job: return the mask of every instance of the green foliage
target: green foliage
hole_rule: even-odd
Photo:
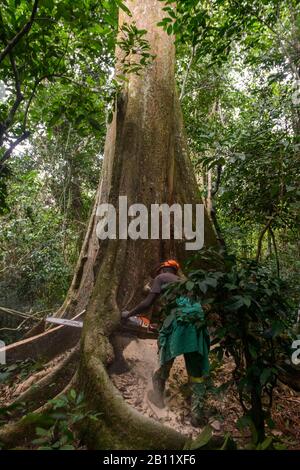
[[[0,426],[6,424],[12,419],[15,412],[24,412],[24,404],[20,403],[14,403],[14,404],[4,407],[0,407]],[[2,448],[1,443],[0,441],[0,449]]]
[[[138,29],[135,23],[127,24],[129,23],[124,23],[121,28],[121,37],[117,43],[121,48],[124,53],[123,57],[121,60],[123,72],[125,74],[132,73],[139,74],[145,67],[151,63],[155,56],[150,53],[150,47],[148,42],[145,37],[146,37],[147,31]]]
[[[221,442],[213,442],[213,435],[211,426],[206,426],[203,430],[195,439],[190,441],[188,440],[184,448],[186,450],[201,450],[199,449],[206,450],[236,450],[237,446],[235,442],[229,433],[225,434],[226,435],[218,440]]]
[[[25,404],[20,403],[11,405],[0,409],[0,424],[5,424],[11,419],[15,412],[22,412],[24,422],[34,424],[36,436],[30,443],[30,448],[37,450],[75,450],[81,447],[81,444],[77,434],[78,425],[83,422],[91,422],[98,421],[101,415],[100,413],[96,413],[87,409],[83,394],[72,389],[66,394],[58,397],[47,402],[48,412],[24,414],[25,410]]]
[[[281,280],[269,275],[267,270],[254,262],[246,260],[238,260],[233,256],[229,256],[210,250],[200,253],[191,258],[187,267],[189,279],[169,287],[164,294],[170,305],[177,294],[192,295],[196,299],[200,299],[209,313],[218,314],[217,326],[215,318],[208,320],[208,324],[214,328],[213,343],[220,345],[214,350],[220,359],[225,354],[234,357],[236,368],[233,375],[237,384],[240,398],[248,424],[252,422],[252,430],[253,440],[256,444],[264,439],[264,420],[268,415],[269,409],[263,409],[261,398],[264,393],[272,400],[272,392],[278,373],[277,367],[280,358],[290,353],[292,338],[288,333],[293,321],[290,315],[290,307],[285,296],[285,285]],[[214,267],[207,269],[198,269],[194,267],[200,263],[208,264],[214,259]]]
[[[204,447],[208,444],[212,437],[212,430],[210,426],[206,426],[199,436],[193,441],[189,448],[189,450],[201,449],[199,448]]]
[[[10,174],[8,167],[4,167],[3,172],[3,176],[0,180],[0,216],[4,214],[4,213],[8,211],[7,198],[8,193],[7,182],[7,178]]]
[[[10,192],[8,203],[14,208],[2,220],[0,239],[2,249],[0,253],[0,262],[2,274],[0,280],[2,287],[2,292],[15,297],[16,304],[18,304],[18,298],[22,298],[22,304],[33,303],[38,298],[40,306],[51,306],[62,301],[69,284],[73,266],[76,260],[77,254],[76,244],[77,236],[70,228],[64,226],[64,216],[52,202],[49,188],[40,179],[37,171],[29,169],[19,176],[10,186]],[[62,249],[68,239],[68,245],[64,254]],[[2,302],[7,300],[2,297]],[[13,305],[14,299],[10,298]]]
[[[196,49],[195,56],[201,61],[208,57],[211,63],[221,65],[228,60],[230,54],[237,44],[244,50],[263,48],[266,44],[266,34],[272,33],[280,17],[283,25],[287,18],[289,11],[296,10],[298,4],[297,0],[290,1],[289,6],[282,0],[268,0],[264,1],[258,0],[251,1],[225,0],[202,1],[194,0],[177,0],[175,9],[172,0],[161,0],[165,5],[166,16],[160,24],[170,35],[174,33],[178,44],[187,44]]]
[[[26,380],[27,377],[36,372],[43,369],[44,365],[42,362],[35,362],[30,359],[27,359],[23,361],[17,361],[16,363],[7,365],[0,365],[0,384],[6,384],[10,386],[17,380],[22,381]]]
[[[0,9],[1,32],[0,37],[0,81],[1,90],[0,113],[0,211],[6,210],[6,202],[7,184],[2,182],[7,172],[7,163],[15,149],[32,135],[43,135],[45,130],[50,136],[58,126],[69,124],[80,137],[94,136],[101,140],[106,131],[106,117],[110,120],[116,94],[119,90],[122,73],[137,73],[151,61],[153,57],[149,52],[149,46],[144,36],[146,31],[138,29],[135,24],[124,24],[122,28],[123,35],[119,42],[119,46],[124,52],[123,70],[117,80],[112,78],[112,70],[114,66],[114,54],[118,30],[118,8],[122,9],[130,16],[127,6],[120,0],[108,1],[82,0],[46,0],[37,2],[37,10],[33,9],[36,2],[23,0],[16,2],[14,0],[2,2]],[[5,52],[10,42],[11,47],[8,53]]]
[[[17,44],[13,52],[18,72],[18,77],[23,95],[19,110],[20,115],[15,116],[16,133],[25,129],[27,114],[26,103],[31,105],[31,100],[35,95],[36,91],[47,90],[49,84],[59,79],[66,85],[70,79],[82,83],[88,94],[95,87],[101,86],[101,81],[112,61],[111,52],[114,48],[117,25],[117,11],[115,2],[111,2],[108,9],[104,8],[101,2],[92,1],[67,1],[61,2],[53,0],[48,2],[40,2],[35,20],[29,32]],[[4,27],[2,38],[2,45],[16,34],[29,17],[33,2],[21,1],[16,9],[11,2],[5,2],[1,8],[1,16]],[[1,74],[6,85],[9,96],[3,105],[1,116],[3,120],[15,98],[14,89],[17,80],[7,56],[1,64]]]
[[[87,410],[85,401],[82,393],[77,394],[75,390],[71,389],[66,395],[61,395],[57,398],[50,401],[51,409],[49,412],[41,414],[30,414],[22,418],[28,422],[32,422],[36,424],[36,438],[32,441],[32,445],[38,450],[76,450],[80,445],[76,432],[76,427],[82,422],[87,420],[94,421],[98,421],[100,414]]]
[[[45,135],[45,129],[49,135],[59,126],[66,123],[71,124],[78,136],[94,135],[101,138],[105,130],[105,115],[104,102],[113,100],[112,89],[107,80],[114,62],[113,55],[116,39],[118,6],[123,2],[100,2],[92,0],[80,1],[50,1],[39,1],[34,20],[12,49],[0,62],[0,82],[5,91],[5,96],[0,103],[0,193],[1,211],[7,210],[7,163],[18,143],[28,139],[28,135]],[[8,42],[12,40],[30,19],[34,2],[23,1],[6,1],[1,3],[0,12],[1,31],[0,38],[0,49],[3,53]]]
[[[295,68],[298,64],[297,47],[299,31],[297,20],[299,13],[299,5],[292,1],[288,6],[283,2],[242,2],[213,2],[209,7],[205,2],[197,5],[191,1],[190,8],[194,13],[181,24],[183,31],[198,9],[208,10],[212,18],[225,17],[230,21],[236,17],[243,29],[243,35],[233,35],[229,55],[220,58],[218,65],[214,65],[218,54],[215,44],[219,44],[217,36],[207,51],[200,46],[209,33],[195,34],[194,47],[188,35],[186,41],[178,40],[178,80],[182,90],[182,100],[192,157],[201,186],[203,196],[213,209],[212,215],[229,252],[250,259],[260,259],[272,274],[279,275],[287,281],[289,293],[295,302],[295,309],[299,300],[299,283],[300,279],[298,239],[299,227],[299,106],[295,100],[297,90]],[[240,14],[248,9],[249,15],[242,18]],[[251,23],[256,15],[258,24]],[[218,28],[213,34],[219,35]]]

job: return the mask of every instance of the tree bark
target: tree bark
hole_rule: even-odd
[[[107,131],[103,169],[94,206],[72,284],[66,300],[59,312],[59,316],[73,317],[86,308],[89,298],[106,257],[114,246],[118,259],[125,258],[116,277],[118,288],[118,306],[133,304],[140,299],[138,294],[154,266],[162,259],[169,256],[176,256],[182,261],[189,253],[184,251],[184,241],[164,240],[125,240],[104,242],[100,244],[96,234],[96,227],[99,220],[96,214],[99,203],[110,203],[117,207],[119,196],[127,196],[129,205],[137,202],[143,204],[149,209],[152,203],[187,203],[191,204],[202,203],[188,152],[181,110],[175,83],[175,54],[174,39],[156,25],[165,15],[158,0],[145,1],[126,1],[132,15],[131,19],[121,10],[119,23],[135,21],[139,29],[147,29],[147,39],[151,47],[152,54],[156,55],[153,64],[147,67],[141,75],[129,74],[128,81],[118,97],[113,120]],[[217,245],[216,234],[205,211],[205,246]],[[122,51],[117,47],[117,70],[121,69]]]
[[[98,194],[99,202],[109,202],[117,206],[118,195],[127,195],[129,205],[137,202],[145,204],[149,208],[152,203],[200,203],[197,186],[187,150],[180,106],[175,84],[175,60],[174,39],[156,26],[164,15],[160,3],[154,0],[143,0],[143,2],[128,1],[127,4],[139,29],[146,29],[151,51],[156,57],[152,65],[147,68],[141,76],[131,75],[118,100],[113,121],[107,133],[103,174]],[[91,447],[112,448],[166,448],[183,445],[182,437],[139,415],[127,406],[111,384],[105,368],[113,359],[113,352],[108,338],[119,324],[121,309],[125,306],[130,307],[139,300],[143,285],[152,269],[162,258],[174,256],[182,260],[185,256],[183,242],[156,240],[111,240],[97,245],[94,225],[91,235],[91,243],[95,248],[93,265],[94,271],[92,295],[87,308],[82,339],[82,353],[79,371],[80,384],[93,408],[104,410],[102,425],[87,434],[86,439]],[[213,229],[206,214],[205,239],[207,245],[217,244]],[[130,20],[123,11],[120,15],[120,25]],[[122,60],[122,51],[117,49],[117,59]],[[94,215],[95,225],[98,219]]]

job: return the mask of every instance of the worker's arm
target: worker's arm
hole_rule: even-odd
[[[148,310],[154,303],[159,296],[159,294],[155,293],[149,293],[145,299],[141,302],[133,309],[128,312],[122,312],[122,317],[124,318],[128,318],[132,316],[138,315]]]

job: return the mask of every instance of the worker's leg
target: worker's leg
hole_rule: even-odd
[[[189,377],[189,381],[191,385],[191,422],[193,426],[201,426],[206,425],[207,421],[205,401],[207,396],[207,383],[208,377],[203,374],[203,365],[202,356],[197,353],[188,353],[184,355],[187,372]]]
[[[207,397],[207,389],[205,379],[204,377],[196,378],[192,377],[190,380],[192,390],[191,399],[191,424],[196,427],[199,426],[203,426],[207,424],[207,419],[205,402]]]
[[[171,360],[161,365],[159,369],[155,371],[152,377],[153,390],[149,391],[148,397],[157,407],[162,408],[165,406],[164,399],[164,394],[166,382],[169,376],[172,366],[174,362],[174,359]]]

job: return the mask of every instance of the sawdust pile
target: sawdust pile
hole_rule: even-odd
[[[192,438],[196,437],[202,429],[192,427],[190,423],[190,392],[187,382],[187,377],[183,357],[177,358],[172,368],[171,375],[166,388],[166,408],[162,410],[154,406],[147,398],[147,393],[152,387],[152,375],[158,366],[157,344],[155,340],[119,337],[119,345],[123,352],[122,361],[126,361],[128,367],[122,372],[122,366],[116,367],[118,374],[112,367],[111,379],[128,403],[142,414],[158,421]],[[274,400],[272,412],[272,416],[275,423],[275,428],[269,432],[282,440],[288,449],[300,449],[300,394],[280,383],[274,392]],[[244,446],[249,440],[251,436],[247,431],[242,432],[237,429],[237,420],[243,413],[238,397],[236,386],[233,384],[228,387],[224,393],[217,396],[210,394],[207,401],[207,406],[216,408],[217,412],[216,416],[209,421],[215,435],[222,435],[229,432],[239,445]],[[234,366],[232,360],[226,358],[224,363],[213,371],[214,386],[219,386],[231,380]]]
[[[126,401],[144,415],[154,419],[190,437],[196,437],[199,433],[201,429],[193,427],[190,423],[190,389],[187,383],[188,379],[184,363],[183,357],[177,358],[172,368],[171,375],[167,383],[166,394],[166,407],[162,410],[156,407],[147,397],[147,393],[152,387],[152,375],[158,366],[157,344],[155,340],[132,338],[130,342],[124,337],[119,337],[120,348],[122,341],[124,346],[123,355],[129,367],[123,373],[120,367],[116,367],[118,373],[114,373],[114,368],[112,368],[111,378],[114,384],[122,394]],[[228,403],[217,401],[211,397],[208,402],[208,404],[217,408],[218,414],[210,420],[210,424],[214,430],[215,434],[223,434],[223,416],[226,409],[226,415],[231,414],[231,419],[237,418],[241,412],[239,404],[235,402],[228,404]]]

